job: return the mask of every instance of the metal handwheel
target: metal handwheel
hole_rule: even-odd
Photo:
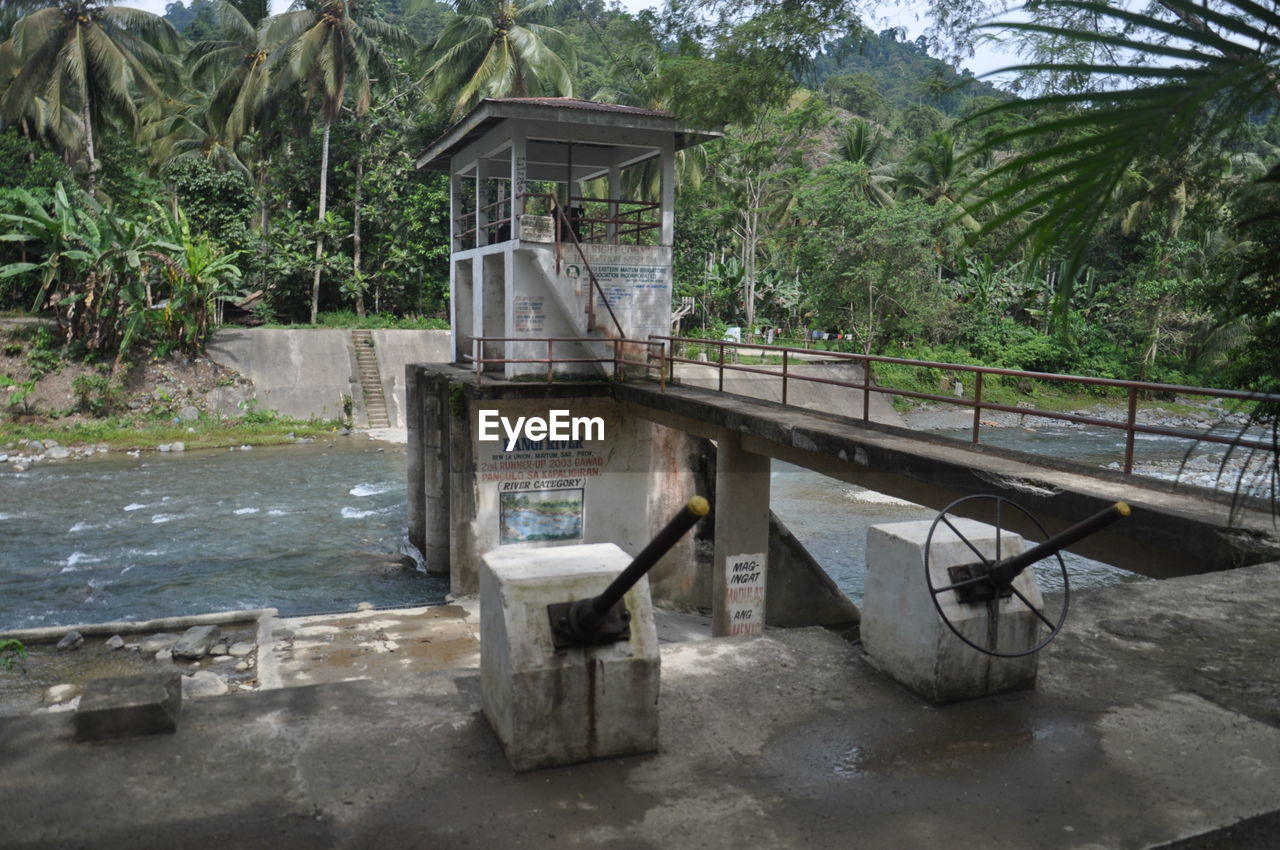
[[[934,520],[926,540],[924,563],[926,583],[936,610],[953,634],[972,648],[992,656],[1008,658],[1022,657],[1039,651],[1059,633],[1067,616],[1070,594],[1069,578],[1061,550],[1104,528],[1119,519],[1130,515],[1131,509],[1125,501],[1116,502],[1082,521],[1051,537],[1037,518],[1015,502],[998,495],[972,495],[953,501]],[[1038,608],[1015,586],[1015,581],[1024,570],[1049,557],[1056,557],[1063,582],[1061,607],[1054,619]],[[999,651],[999,608],[1002,601],[1017,598],[1048,631],[1045,637],[1029,648],[1011,652]],[[989,558],[962,533],[948,517],[958,506],[981,500],[993,502],[996,537],[994,556]],[[974,553],[978,561],[949,567],[947,584],[934,586],[930,560],[934,539],[940,524],[945,525]],[[954,593],[961,604],[985,606],[987,624],[985,645],[980,645],[963,634],[947,615],[939,597],[946,593]],[[1028,520],[1046,539],[1028,549],[1008,557],[1002,557],[1002,539],[1007,508],[1016,511]]]
[[[1014,581],[1025,567],[1036,561],[1015,569],[1002,554],[1002,539],[1006,533],[1004,522],[1009,510],[1016,511],[1038,529],[1042,540],[1048,541],[1049,535],[1041,522],[1025,508],[1004,497],[996,495],[971,495],[954,501],[941,511],[931,525],[925,547],[925,578],[935,609],[953,634],[972,648],[992,656],[1008,658],[1022,657],[1039,651],[1060,633],[1068,612],[1070,593],[1069,576],[1060,551],[1047,552],[1038,558],[1056,558],[1063,585],[1060,609],[1054,613],[1038,608],[1014,585]],[[1011,652],[999,651],[999,608],[1002,600],[1018,599],[1048,631],[1032,648]],[[993,502],[996,539],[994,557],[985,556],[953,523],[949,517],[959,506],[977,502]],[[948,568],[948,584],[934,585],[930,562],[935,536],[941,526],[945,526],[971,550],[977,559],[972,563]],[[954,593],[961,604],[985,606],[986,611],[985,646],[965,636],[948,617],[939,597],[946,593]]]

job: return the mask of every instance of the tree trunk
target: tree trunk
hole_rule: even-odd
[[[86,92],[82,98],[82,118],[84,126],[86,154],[88,164],[87,189],[89,196],[96,199],[97,181],[97,172],[98,168],[96,159],[88,97]]]
[[[362,254],[361,219],[362,203],[363,153],[359,152],[356,157],[353,208],[353,271],[356,284],[360,285]],[[356,290],[356,312],[359,317],[365,317],[365,304],[363,288]]]
[[[323,224],[327,209],[328,171],[331,123],[327,120],[323,124],[322,158],[321,164],[319,201],[317,222]],[[315,325],[318,315],[318,305],[321,275],[321,261],[323,254],[324,237],[322,231],[317,234],[315,254],[315,264],[312,288],[310,322]]]

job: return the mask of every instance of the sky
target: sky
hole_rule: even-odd
[[[904,27],[907,31],[907,39],[913,39],[922,33],[927,25],[924,13],[928,4],[922,0],[900,0],[896,4],[888,0],[882,0],[878,12],[867,20],[868,25],[878,31],[893,26]],[[980,75],[1015,63],[1017,58],[1014,53],[1000,51],[990,46],[984,46],[979,48],[976,56],[962,64],[976,74]],[[119,5],[136,7],[158,14],[163,14],[166,6],[174,0],[119,0]],[[620,4],[633,13],[645,8],[660,6],[659,0],[619,0]],[[270,0],[271,12],[278,13],[287,9],[291,0]]]

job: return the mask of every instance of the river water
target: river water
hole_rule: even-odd
[[[271,606],[289,614],[350,610],[362,600],[381,606],[429,604],[444,600],[446,581],[426,576],[415,564],[406,536],[405,447],[354,437],[302,446],[161,454],[35,465],[20,473],[0,463],[0,630],[211,612]],[[933,510],[899,503],[782,462],[773,463],[772,507],[851,598],[862,599],[866,528],[875,523],[934,518]],[[1050,453],[1104,466],[1115,463],[1123,436],[1072,428],[1024,428],[985,429],[983,442]],[[1139,437],[1138,471],[1210,484],[1216,463],[1214,450],[1196,451],[1184,470],[1185,441]],[[1088,559],[1068,556],[1073,586],[1096,586],[1140,579]],[[1040,571],[1046,589],[1057,589],[1052,570]]]
[[[70,463],[41,463],[20,474],[0,463],[0,630],[124,619],[139,619],[271,606],[286,614],[350,610],[362,600],[382,606],[440,602],[447,591],[446,583],[414,569],[405,531],[405,448],[355,437],[308,445],[168,454],[147,453],[136,459],[122,455]]]

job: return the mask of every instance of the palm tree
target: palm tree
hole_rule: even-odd
[[[572,96],[571,68],[576,64],[576,53],[562,31],[539,23],[550,6],[549,0],[533,0],[522,7],[513,0],[455,0],[456,17],[450,20],[433,45],[426,79],[430,80],[427,92],[435,99],[444,100],[452,97],[456,101],[451,117],[454,121],[481,99],[491,97]]]
[[[895,164],[887,162],[891,142],[887,135],[866,121],[855,119],[842,129],[836,139],[836,147],[832,155],[835,159],[864,166],[867,172],[862,188],[868,200],[882,207],[894,206],[895,201],[887,188],[896,181],[893,175]]]
[[[221,38],[198,42],[186,53],[193,82],[211,92],[208,103],[214,125],[220,126],[220,134],[233,146],[256,125],[261,125],[269,103],[269,69],[271,53],[268,44],[261,38],[257,27],[264,18],[253,19],[243,13],[238,4],[223,0],[216,5]]]
[[[157,168],[179,158],[199,157],[209,160],[219,171],[235,171],[252,181],[252,146],[247,140],[253,137],[242,135],[233,139],[228,132],[228,124],[214,107],[209,96],[199,91],[190,91],[179,104],[164,111],[160,118],[150,123],[143,139],[150,137],[149,147],[152,166]]]
[[[27,119],[68,145],[76,137],[87,164],[87,192],[96,197],[98,168],[93,123],[111,112],[125,116],[136,130],[139,118],[138,97],[159,99],[158,71],[170,72],[179,37],[169,23],[160,17],[138,10],[107,5],[114,0],[61,0],[55,5],[33,12],[14,25],[4,51],[0,52],[0,71],[8,81],[0,99],[0,116],[10,120]]]
[[[356,0],[297,0],[290,11],[266,20],[261,27],[264,42],[283,46],[272,54],[280,68],[272,89],[277,92],[297,84],[303,84],[308,101],[319,97],[322,132],[322,150],[317,221],[323,222],[327,212],[329,157],[331,124],[341,113],[349,87],[354,95],[354,111],[357,116],[364,116],[370,107],[375,73],[386,79],[391,73],[390,65],[378,44],[379,40],[397,44],[409,44],[409,39],[401,30],[360,12]],[[322,233],[317,235],[311,305],[311,323],[317,319],[324,239]]]
[[[937,131],[926,137],[908,156],[905,169],[899,176],[905,191],[921,197],[931,205],[940,205],[953,208],[958,221],[971,231],[977,232],[981,227],[968,211],[962,201],[964,192],[961,185],[966,176],[964,172],[965,157],[957,151],[955,138],[948,131]]]
[[[1038,260],[1058,250],[1067,260],[1066,278],[1082,265],[1091,236],[1102,226],[1134,175],[1154,167],[1173,176],[1165,226],[1177,226],[1186,201],[1182,162],[1241,139],[1259,116],[1274,116],[1280,104],[1280,10],[1253,0],[1156,0],[1142,13],[1085,0],[1044,0],[1035,10],[1052,16],[1004,27],[1109,52],[1121,59],[1035,62],[1012,70],[1045,73],[1083,81],[1077,88],[987,110],[988,115],[1019,108],[1047,112],[1049,116],[985,140],[986,149],[1018,151],[980,179],[992,189],[977,203],[997,211],[983,226],[989,232],[1029,212],[1037,214],[1018,229]],[[1252,337],[1233,352],[1230,374],[1237,383],[1276,392],[1280,366],[1280,161],[1271,150],[1267,171],[1257,182],[1236,188],[1229,197],[1235,233],[1248,246],[1239,270],[1219,291],[1223,316],[1245,321]],[[1259,403],[1253,411],[1254,422],[1267,428],[1273,441],[1280,435],[1280,403]],[[1280,454],[1277,450],[1266,459],[1273,508],[1280,499]],[[1059,24],[1081,10],[1090,16],[1089,28]],[[1247,485],[1242,472],[1237,493]]]

